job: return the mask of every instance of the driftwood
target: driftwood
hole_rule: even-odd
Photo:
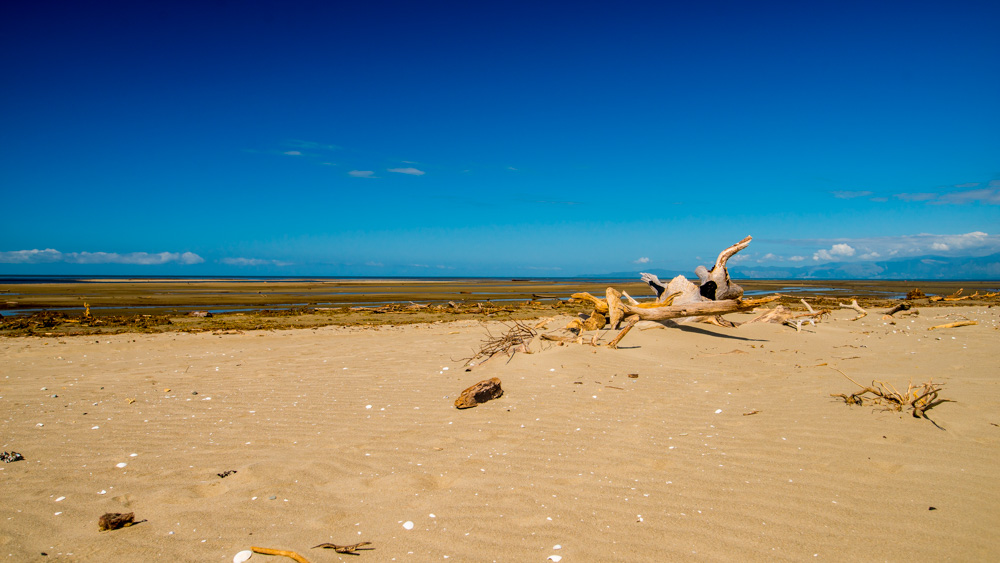
[[[99,525],[99,531],[109,531],[131,526],[135,524],[134,517],[134,513],[106,513],[99,518],[98,527]]]
[[[650,287],[656,295],[658,300],[664,296],[679,292],[682,294],[673,302],[678,304],[704,300],[722,300],[737,299],[743,295],[743,288],[732,282],[729,276],[726,264],[731,257],[741,250],[747,247],[753,238],[749,236],[723,250],[719,255],[714,266],[710,270],[701,265],[694,269],[700,283],[697,287],[683,276],[676,277],[665,285],[655,275],[647,273],[641,273],[641,277]]]
[[[896,313],[902,311],[907,311],[912,308],[912,304],[909,302],[905,302],[898,304],[889,310],[888,310],[883,314],[892,317]]]
[[[648,320],[659,321],[689,317],[713,316],[717,315],[750,310],[763,304],[778,300],[779,295],[755,299],[731,299],[716,301],[704,301],[649,308],[639,306],[623,305],[625,314],[638,316],[640,320]]]
[[[976,321],[966,320],[968,321],[960,321],[929,327],[927,330],[943,329],[948,328],[954,328],[964,326],[969,326],[976,325],[979,323]]]
[[[294,551],[275,549],[252,546],[251,548],[252,552],[267,555],[275,555],[288,557],[300,563],[309,563],[309,561]]]
[[[502,396],[503,392],[500,379],[495,377],[488,380],[483,380],[464,390],[454,403],[456,408],[461,409],[471,408],[488,401]]]
[[[842,304],[838,303],[840,308],[845,308],[852,309],[858,312],[858,316],[849,320],[855,321],[867,316],[868,312],[858,305],[856,298],[851,304]]]
[[[357,550],[373,550],[373,547],[364,547],[372,544],[372,542],[361,542],[349,545],[339,545],[331,543],[323,543],[313,547],[312,549],[320,548],[329,549],[333,549],[338,553],[357,555]]]
[[[617,349],[619,343],[624,337],[635,325],[640,320],[637,315],[633,315],[628,318],[626,324],[614,339],[607,344],[606,346],[613,349]],[[596,335],[593,343],[596,345]]]
[[[770,323],[786,325],[795,328],[798,333],[804,324],[809,323],[815,325],[816,321],[826,315],[830,314],[830,310],[823,310],[817,311],[813,310],[811,306],[803,300],[809,312],[797,314],[782,305],[778,305],[773,309],[767,311],[748,321],[744,322],[741,326],[757,323]]]
[[[621,320],[623,316],[624,306],[620,298],[622,293],[611,287],[606,288],[606,299],[609,310],[610,324],[612,329],[618,329]]]
[[[946,399],[940,399],[939,395],[942,385],[929,381],[916,387],[910,383],[905,393],[900,393],[889,383],[882,381],[873,381],[871,386],[862,385],[848,376],[843,372],[834,368],[846,378],[863,389],[850,395],[844,394],[831,394],[831,396],[843,399],[846,404],[863,406],[868,405],[880,406],[887,410],[903,411],[905,407],[911,409],[913,418],[927,418],[926,411],[944,402],[952,402]]]
[[[484,358],[478,363],[480,367],[498,354],[504,353],[511,354],[515,351],[527,351],[527,344],[537,334],[535,330],[516,320],[512,325],[505,325],[508,331],[495,337],[487,328],[487,337],[478,351],[471,357],[465,359],[465,364],[468,372],[477,365],[477,359]]]
[[[582,329],[585,331],[590,331],[603,329],[607,324],[607,320],[606,315],[595,310],[588,319],[583,322]]]

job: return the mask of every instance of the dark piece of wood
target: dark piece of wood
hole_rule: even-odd
[[[105,531],[114,530],[130,526],[134,524],[134,513],[106,513],[99,518],[99,531]]]
[[[481,381],[463,391],[459,398],[454,403],[456,408],[461,409],[470,408],[502,396],[503,392],[500,379],[495,377],[488,380]]]
[[[884,313],[885,315],[892,316],[896,313],[902,311],[910,310],[912,308],[912,304],[909,302],[904,302],[895,306],[889,310]]]

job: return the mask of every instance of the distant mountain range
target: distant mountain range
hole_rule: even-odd
[[[850,262],[832,262],[820,264],[799,266],[756,266],[730,262],[729,269],[731,277],[738,279],[880,279],[895,280],[916,279],[939,280],[1000,280],[1000,253],[979,257],[958,257],[926,256],[880,261]],[[630,272],[616,272],[608,274],[581,277],[621,278],[626,279],[638,278],[640,271],[652,273],[663,279],[669,279],[678,275],[684,275],[694,279],[693,266],[689,272],[660,269],[640,269]]]

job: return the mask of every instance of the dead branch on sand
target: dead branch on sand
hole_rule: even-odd
[[[856,299],[854,299],[851,304],[842,304],[838,303],[840,308],[845,308],[852,309],[858,312],[858,316],[849,320],[855,321],[867,316],[868,312],[859,305],[858,304]]]
[[[373,550],[373,547],[364,547],[372,544],[372,542],[366,542],[368,541],[354,544],[341,546],[331,543],[323,543],[313,547],[312,549],[320,548],[329,549],[333,549],[338,553],[357,555],[357,550]]]
[[[527,352],[527,345],[537,333],[534,329],[519,321],[514,321],[512,325],[503,325],[508,329],[504,334],[494,336],[486,326],[487,336],[480,348],[470,357],[464,359],[466,366],[471,366],[475,364],[477,359],[484,359],[477,365],[481,365],[499,353],[512,354],[511,350]]]
[[[968,321],[961,321],[950,323],[929,327],[928,330],[942,329],[949,328],[954,328],[964,326],[970,326],[979,324],[977,321],[966,320]]]
[[[849,395],[845,394],[831,394],[831,396],[841,398],[848,405],[871,406],[879,406],[886,410],[902,411],[907,408],[911,409],[913,418],[927,418],[926,411],[944,402],[953,402],[946,399],[939,399],[939,393],[943,385],[929,381],[917,387],[910,383],[905,393],[900,393],[890,384],[883,381],[873,380],[872,386],[864,386],[848,376],[839,369],[833,368],[850,381],[861,387],[861,391]]]
[[[251,551],[255,553],[270,555],[276,555],[288,557],[300,563],[309,563],[309,561],[302,556],[293,551],[275,549],[252,546]]]

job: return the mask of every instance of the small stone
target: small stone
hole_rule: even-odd
[[[501,387],[501,380],[495,377],[488,380],[481,381],[463,391],[460,396],[454,403],[456,408],[461,409],[470,408],[493,399],[499,398],[503,395],[503,391]]]
[[[269,495],[269,500],[276,500],[276,495],[271,495],[270,497]]]
[[[192,393],[190,394],[194,395],[198,395],[198,392],[196,391],[192,391]]]

